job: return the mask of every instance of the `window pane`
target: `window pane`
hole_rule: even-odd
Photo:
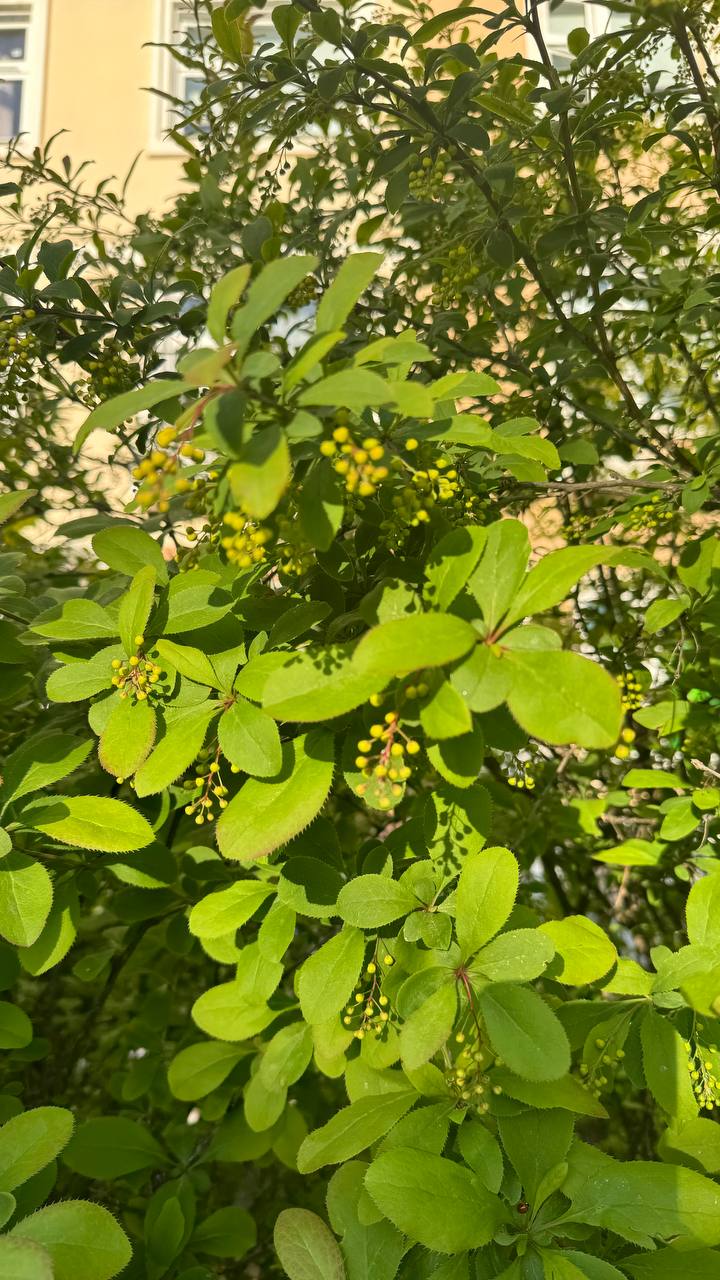
[[[545,19],[545,30],[555,38],[565,36],[576,27],[585,26],[585,7],[581,0],[564,0],[559,6],[551,10],[549,4],[546,6]]]
[[[2,80],[0,84],[0,137],[11,138],[19,132],[20,126],[22,91],[23,87],[21,81],[12,81]]]
[[[26,47],[26,29],[9,29],[0,27],[0,61],[11,60],[20,60],[25,57]]]

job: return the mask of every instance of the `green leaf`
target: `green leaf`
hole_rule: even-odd
[[[382,1153],[371,1165],[364,1182],[370,1195],[381,1211],[394,1225],[411,1239],[436,1252],[453,1254],[481,1247],[489,1242],[501,1218],[499,1200],[487,1191],[480,1177],[452,1161],[431,1153],[408,1148],[399,1148]]]
[[[662,1134],[657,1148],[662,1159],[669,1163],[686,1164],[695,1169],[699,1164],[701,1171],[713,1174],[720,1172],[720,1126],[712,1120],[692,1116],[677,1127],[673,1126]]]
[[[151,566],[146,566],[137,572],[130,586],[119,601],[118,624],[120,637],[126,652],[130,656],[135,654],[138,647],[135,637],[144,633],[153,603],[156,580],[155,569]]]
[[[249,779],[230,802],[218,821],[216,833],[219,850],[226,858],[250,861],[266,856],[301,832],[322,809],[331,787],[334,768],[333,739],[326,731],[317,730],[283,744],[283,768],[272,781]]]
[[[647,553],[633,548],[619,547],[578,546],[562,548],[547,555],[530,571],[513,601],[505,622],[506,627],[532,614],[546,611],[565,600],[576,583],[591,569],[601,564],[614,565],[618,564],[658,570],[656,564]]]
[[[378,678],[374,671],[366,672],[354,661],[354,645],[339,645],[320,649],[307,649],[284,657],[284,664],[269,674],[263,689],[263,705],[266,711],[276,719],[310,723],[333,718],[344,714],[365,702],[377,688]]]
[[[375,1142],[392,1128],[410,1109],[417,1100],[418,1094],[412,1090],[384,1094],[363,1098],[338,1111],[323,1127],[309,1134],[302,1143],[298,1153],[297,1163],[299,1172],[305,1174],[314,1172],[328,1164],[337,1164],[353,1158]]]
[[[476,972],[492,982],[526,982],[540,976],[551,962],[555,953],[553,943],[538,929],[516,929],[498,935],[488,943],[475,955],[471,968],[472,973]]]
[[[245,699],[238,699],[221,715],[218,726],[218,739],[221,750],[230,763],[245,773],[259,777],[273,777],[280,772],[283,762],[282,748],[278,728],[271,716]]]
[[[141,798],[160,792],[173,783],[192,764],[203,745],[209,724],[218,711],[217,704],[204,703],[199,706],[182,707],[167,713],[165,732],[135,775],[135,792]]]
[[[31,1021],[23,1011],[9,1002],[0,1001],[0,1050],[9,1050],[22,1048],[28,1045],[33,1037],[33,1030]]]
[[[31,946],[25,947],[19,952],[19,959],[23,969],[35,977],[39,976],[55,966],[63,959],[72,946],[77,934],[78,898],[75,886],[71,883],[60,886],[46,922],[39,937]]]
[[[215,284],[211,292],[207,312],[207,328],[212,338],[220,345],[225,341],[227,320],[231,308],[237,304],[243,293],[250,277],[251,269],[250,264],[243,264],[232,269]]]
[[[690,1169],[637,1160],[621,1163],[576,1141],[569,1154],[570,1173],[562,1191],[572,1202],[571,1219],[606,1229],[646,1248],[654,1237],[665,1240],[678,1236],[690,1237],[694,1245],[715,1245],[720,1243],[720,1189],[708,1179]]]
[[[421,707],[420,716],[422,728],[428,737],[437,740],[447,740],[469,734],[472,728],[472,716],[460,694],[449,680],[441,680],[436,686],[429,698]]]
[[[292,469],[289,449],[286,436],[279,426],[273,425],[255,433],[243,447],[240,460],[231,466],[228,477],[234,499],[249,517],[256,520],[263,520],[275,510],[291,479]]]
[[[472,648],[478,637],[473,628],[461,619],[448,614],[438,613],[427,613],[395,619],[381,624],[364,635],[355,649],[353,660],[356,671],[374,675],[376,679],[385,681],[421,669],[443,666],[460,658]]]
[[[249,999],[245,982],[234,980],[209,988],[196,1000],[191,1012],[196,1025],[208,1035],[222,1041],[235,1042],[246,1040],[260,1033],[278,1016],[278,1012],[270,1009],[258,992],[256,1000]]]
[[[484,527],[470,526],[453,530],[443,536],[433,549],[425,573],[426,585],[424,591],[425,597],[436,608],[443,611],[447,610],[470,578],[484,549],[487,533]]]
[[[337,912],[346,923],[362,928],[379,928],[416,909],[420,904],[408,886],[378,874],[368,874],[355,877],[342,887],[337,900]]]
[[[34,1108],[10,1119],[0,1129],[0,1191],[6,1192],[14,1190],[25,1183],[57,1157],[70,1140],[74,1125],[74,1119],[70,1111],[52,1106]]]
[[[346,1273],[339,1246],[325,1224],[316,1214],[304,1209],[285,1209],[279,1215],[275,1225],[273,1240],[278,1257],[289,1280],[346,1280]]]
[[[182,675],[197,683],[214,689],[220,687],[219,678],[209,657],[199,649],[186,645],[181,645],[166,639],[160,639],[157,644],[157,649],[161,657]]]
[[[457,1142],[461,1155],[470,1168],[479,1175],[484,1186],[495,1195],[499,1192],[503,1177],[504,1167],[502,1152],[496,1139],[479,1120],[465,1119],[458,1132]]]
[[[687,610],[691,603],[691,597],[684,593],[678,597],[674,598],[656,599],[649,606],[644,617],[644,629],[647,634],[654,635],[673,623]]]
[[[359,929],[346,926],[341,932],[333,937],[306,959],[298,973],[297,990],[303,1016],[311,1025],[325,1022],[345,1005],[351,994],[361,971],[365,950],[365,939]]]
[[[684,790],[690,789],[690,784],[686,782],[677,774],[661,769],[632,769],[624,777],[622,783],[623,787],[642,789],[659,789]]]
[[[409,1071],[415,1070],[431,1059],[449,1040],[457,1012],[457,994],[454,982],[450,980],[435,991],[414,1010],[403,1024],[400,1034],[400,1048],[404,1067]]]
[[[37,1243],[46,1249],[52,1259],[54,1280],[104,1280],[110,1280],[127,1266],[133,1254],[128,1239],[111,1214],[100,1206],[83,1201],[66,1201],[45,1207],[17,1224],[9,1234]]]
[[[3,769],[3,781],[0,790],[0,806],[4,806],[33,792],[50,786],[74,772],[86,759],[90,752],[92,744],[90,740],[81,740],[69,734],[49,732],[31,736],[19,747],[5,758]]]
[[[659,1105],[671,1116],[681,1121],[693,1120],[697,1116],[698,1106],[693,1092],[688,1063],[688,1056],[683,1046],[682,1038],[667,1018],[648,1007],[641,1021],[641,1037],[644,1073],[648,1086]]]
[[[539,996],[533,992],[513,985],[496,984],[480,992],[479,1005],[493,1049],[513,1073],[527,1080],[540,1082],[557,1080],[568,1072],[570,1065],[570,1049],[566,1033],[558,1018]]]
[[[508,519],[499,521],[489,526],[484,549],[478,565],[468,584],[468,589],[479,605],[489,632],[493,632],[506,613],[525,574],[530,550],[528,534],[524,525],[518,520]]]
[[[217,590],[217,574],[196,568],[192,573],[180,574],[171,580],[168,590],[167,613],[164,629],[165,635],[175,635],[210,625],[226,615],[231,607],[230,599]]]
[[[48,698],[58,703],[71,703],[84,700],[111,688],[111,660],[123,653],[119,646],[113,646],[108,650],[102,651],[89,660],[73,662],[51,673],[48,679],[46,689]]]
[[[572,1116],[568,1112],[559,1110],[545,1110],[500,1117],[499,1123],[500,1135],[504,1149],[520,1180],[525,1197],[533,1208],[537,1208],[538,1193],[545,1174],[565,1159],[572,1140],[574,1123]]]
[[[49,1253],[39,1245],[30,1241],[2,1236],[0,1240],[0,1270],[5,1280],[54,1280],[52,1261]]]
[[[569,1074],[556,1081],[538,1083],[525,1080],[502,1068],[496,1068],[493,1073],[493,1080],[502,1090],[508,1096],[535,1108],[562,1108],[577,1114],[606,1118],[608,1113],[602,1105],[576,1077]]]
[[[273,885],[253,879],[237,881],[228,888],[209,894],[194,906],[190,913],[188,924],[191,933],[200,938],[218,938],[233,932],[247,922],[274,891]]]
[[[271,1040],[261,1059],[257,1074],[262,1086],[268,1093],[288,1088],[302,1076],[311,1059],[313,1047],[312,1029],[300,1021],[282,1028]]]
[[[543,741],[558,745],[570,743],[589,748],[606,748],[614,745],[619,736],[623,716],[618,686],[608,673],[596,663],[574,653],[553,651],[535,652],[514,651],[505,655],[512,681],[506,701],[513,716],[526,732]]]
[[[456,931],[463,958],[468,959],[500,930],[510,914],[514,904],[519,882],[519,870],[517,860],[510,851],[502,847],[494,847],[482,851],[465,860],[457,887],[456,908]]]
[[[308,473],[297,495],[297,505],[302,529],[312,546],[326,552],[331,546],[342,524],[345,510],[345,492],[341,480],[327,459],[321,459]]]
[[[702,877],[692,886],[686,904],[686,917],[688,938],[692,944],[707,944],[714,947],[720,944],[720,876],[713,874]]]
[[[143,568],[147,566],[154,568],[158,583],[166,583],[168,578],[168,569],[160,544],[141,528],[130,525],[116,525],[99,531],[92,539],[93,548],[98,558],[116,572],[132,577]]]
[[[36,496],[38,490],[30,489],[0,494],[0,524],[4,523],[15,515],[30,498]]]
[[[251,1250],[257,1242],[257,1233],[254,1219],[247,1211],[236,1206],[231,1206],[219,1210],[212,1214],[197,1227],[192,1238],[192,1247],[201,1253],[214,1257],[239,1259]]]
[[[693,1249],[691,1253],[671,1247],[622,1258],[623,1269],[636,1280],[720,1280],[720,1252],[703,1249]]]
[[[77,1129],[63,1157],[64,1163],[75,1172],[89,1178],[103,1180],[125,1176],[143,1169],[158,1167],[166,1162],[161,1148],[141,1122],[114,1116],[89,1119]]]
[[[546,922],[540,926],[540,931],[550,939],[562,963],[557,968],[553,965],[552,978],[567,985],[582,985],[596,981],[608,973],[618,958],[615,946],[600,927],[593,921],[584,916],[569,916],[561,920]]]
[[[118,633],[118,626],[109,613],[95,601],[90,599],[70,599],[63,606],[59,617],[34,623],[32,629],[38,634],[56,640],[72,642],[116,637]]]
[[[394,399],[393,385],[369,370],[348,368],[322,378],[301,392],[297,402],[302,406],[316,407],[327,406],[347,408],[361,414],[367,407],[377,407],[392,403]]]
[[[20,852],[13,851],[0,860],[0,935],[9,942],[20,947],[27,947],[36,942],[43,930],[51,909],[53,898],[52,882],[45,867]]]
[[[432,766],[446,781],[459,788],[471,787],[481,771],[485,755],[485,743],[482,729],[476,723],[471,731],[454,738],[427,745],[427,756]]]
[[[91,433],[98,429],[112,431],[126,420],[135,417],[138,413],[154,408],[158,405],[168,401],[187,391],[195,389],[192,383],[181,379],[169,379],[151,382],[147,386],[126,392],[103,403],[93,410],[81,427],[76,437],[73,448],[74,452],[78,453]]]
[[[291,255],[272,262],[265,266],[248,289],[246,304],[236,312],[231,325],[231,332],[239,353],[243,354],[255,332],[272,317],[291,293],[318,265],[318,258],[308,255]]]
[[[383,255],[375,253],[352,253],[346,258],[328,289],[324,294],[318,306],[316,321],[316,332],[321,333],[341,328],[358,300],[382,265]]]
[[[195,1101],[205,1097],[220,1086],[245,1054],[245,1050],[234,1045],[216,1041],[209,1041],[192,1045],[180,1051],[173,1059],[168,1068],[168,1086],[173,1096],[181,1101]]]
[[[115,776],[123,779],[131,777],[146,759],[154,743],[156,730],[156,713],[148,701],[133,701],[116,696],[111,714],[104,727],[98,746],[98,757],[102,767]]]
[[[80,848],[110,852],[124,852],[143,848],[154,841],[154,834],[147,820],[129,805],[114,799],[94,796],[69,796],[35,803],[23,812],[23,819],[28,825],[55,840]]]

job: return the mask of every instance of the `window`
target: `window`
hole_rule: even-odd
[[[39,138],[42,103],[42,94],[46,16],[46,0],[28,0],[24,3],[10,3],[0,0],[0,140],[6,141],[22,133],[33,146]]]
[[[166,47],[158,49],[155,83],[164,95],[190,104],[198,100],[204,83],[195,68],[184,66]],[[193,0],[159,0],[159,18],[157,39],[159,45],[180,45],[189,34],[200,39],[210,34],[207,22],[202,22],[199,28],[194,11]],[[176,125],[178,118],[177,108],[166,98],[157,97],[154,101],[153,116],[153,150],[175,153],[177,149],[173,141],[167,138],[168,131]],[[278,43],[279,39],[271,20],[269,9],[255,13],[250,11],[255,44]],[[221,0],[212,0],[214,4]]]
[[[546,0],[538,5],[538,11],[547,49],[553,65],[560,71],[570,67],[572,60],[567,43],[569,33],[575,28],[584,27],[593,40],[604,34],[627,27],[627,16],[619,12],[614,12],[595,0],[564,0],[553,6]],[[672,68],[669,41],[664,41],[651,56],[646,67],[647,74],[657,71],[666,72]]]

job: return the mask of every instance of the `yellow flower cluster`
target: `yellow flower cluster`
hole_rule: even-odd
[[[263,562],[267,559],[267,546],[273,535],[269,528],[255,524],[241,512],[232,511],[225,514],[222,521],[229,531],[221,539],[220,543],[229,561],[236,564],[243,570]]]
[[[461,301],[467,294],[467,287],[478,274],[478,270],[475,257],[468,246],[462,245],[449,250],[447,262],[443,269],[440,281],[433,288],[433,302],[436,307],[448,308]]]
[[[703,1045],[696,1041],[684,1041],[684,1047],[688,1057],[688,1066],[694,1094],[700,1107],[707,1110],[714,1110],[720,1103],[720,1058],[716,1048]],[[702,1031],[705,1025],[699,1021],[695,1030]]]
[[[361,738],[357,743],[358,755],[355,760],[355,767],[362,772],[363,778],[380,784],[379,808],[392,808],[393,801],[402,798],[403,786],[413,771],[406,760],[406,755],[412,757],[420,752],[420,744],[405,733],[400,724],[398,711],[392,710],[385,715],[383,723],[375,723],[370,726],[368,738]],[[356,785],[356,793],[362,797],[367,793],[368,781]]]
[[[333,430],[332,439],[323,441],[319,447],[322,455],[333,459],[333,465],[336,472],[343,477],[346,489],[349,494],[364,498],[372,497],[376,493],[378,484],[388,477],[389,469],[385,462],[386,452],[382,442],[376,437],[371,436],[363,439],[361,445],[356,442],[347,425],[340,425]]]
[[[15,410],[19,403],[23,403],[35,380],[35,363],[39,353],[39,347],[35,336],[31,331],[21,335],[19,331],[22,326],[36,317],[36,312],[30,309],[0,322],[0,408]]]
[[[628,759],[631,754],[632,744],[635,740],[637,735],[632,728],[626,727],[621,732],[620,739],[614,750],[614,754],[617,759],[624,760]]]
[[[156,505],[160,513],[169,510],[169,500],[173,493],[184,493],[192,488],[191,480],[179,475],[183,459],[195,464],[204,461],[204,451],[187,442],[181,444],[171,452],[171,448],[177,441],[177,428],[168,426],[158,431],[155,442],[157,447],[133,469],[132,475],[139,483],[136,500],[144,510]],[[168,488],[167,479],[176,476],[174,483]]]
[[[346,1007],[343,1017],[344,1026],[353,1031],[355,1039],[362,1040],[368,1032],[373,1032],[376,1038],[380,1038],[391,1019],[392,1012],[389,999],[381,990],[381,979],[376,961],[372,961],[367,965],[364,977],[355,985],[352,1002]],[[394,964],[393,957],[385,952],[381,963],[388,969]]]
[[[214,804],[221,810],[227,807],[228,788],[222,783],[217,753],[213,754],[209,749],[204,749],[198,754],[194,778],[184,780],[183,787],[187,792],[193,794],[183,811],[189,816],[194,816],[195,823],[199,826],[215,820]]]
[[[445,1072],[446,1083],[461,1108],[473,1106],[481,1113],[486,1113],[489,1109],[488,1096],[492,1093],[499,1095],[502,1091],[499,1085],[491,1086],[486,1071],[491,1062],[475,1034],[469,1043],[465,1033],[461,1030],[456,1033],[454,1040],[457,1047],[456,1056]],[[499,1058],[495,1065],[500,1065]]]
[[[434,158],[429,155],[425,155],[417,166],[409,172],[408,187],[410,194],[416,199],[434,201],[442,195],[446,174],[446,164],[443,155],[438,155]]]
[[[129,697],[134,701],[145,701],[156,691],[155,687],[163,672],[157,662],[143,654],[144,636],[138,635],[133,638],[138,651],[125,662],[117,658],[112,660],[111,667],[113,672],[111,683],[117,688],[122,699]]]
[[[590,1060],[580,1063],[580,1071],[584,1084],[588,1087],[595,1097],[599,1099],[603,1092],[613,1089],[615,1081],[615,1074],[625,1056],[624,1048],[620,1047],[616,1048],[603,1037],[597,1037],[590,1049]]]
[[[627,530],[653,530],[673,516],[673,507],[668,505],[663,505],[663,496],[659,493],[654,493],[649,501],[633,506],[630,511],[623,513],[620,517],[620,522]]]
[[[643,697],[641,685],[636,675],[632,673],[616,675],[616,680],[620,688],[622,699],[622,706],[624,711],[632,711],[637,709],[643,704]]]

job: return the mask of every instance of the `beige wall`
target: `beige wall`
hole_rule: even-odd
[[[138,152],[142,152],[129,189],[129,203],[132,211],[163,207],[180,180],[180,155],[152,152],[153,97],[146,90],[156,79],[158,51],[145,45],[157,38],[159,0],[49,0],[42,133],[43,142],[60,128],[69,131],[64,139],[58,141],[56,155],[69,154],[75,164],[86,159],[95,162],[92,172],[99,179],[110,176],[123,180]]]

